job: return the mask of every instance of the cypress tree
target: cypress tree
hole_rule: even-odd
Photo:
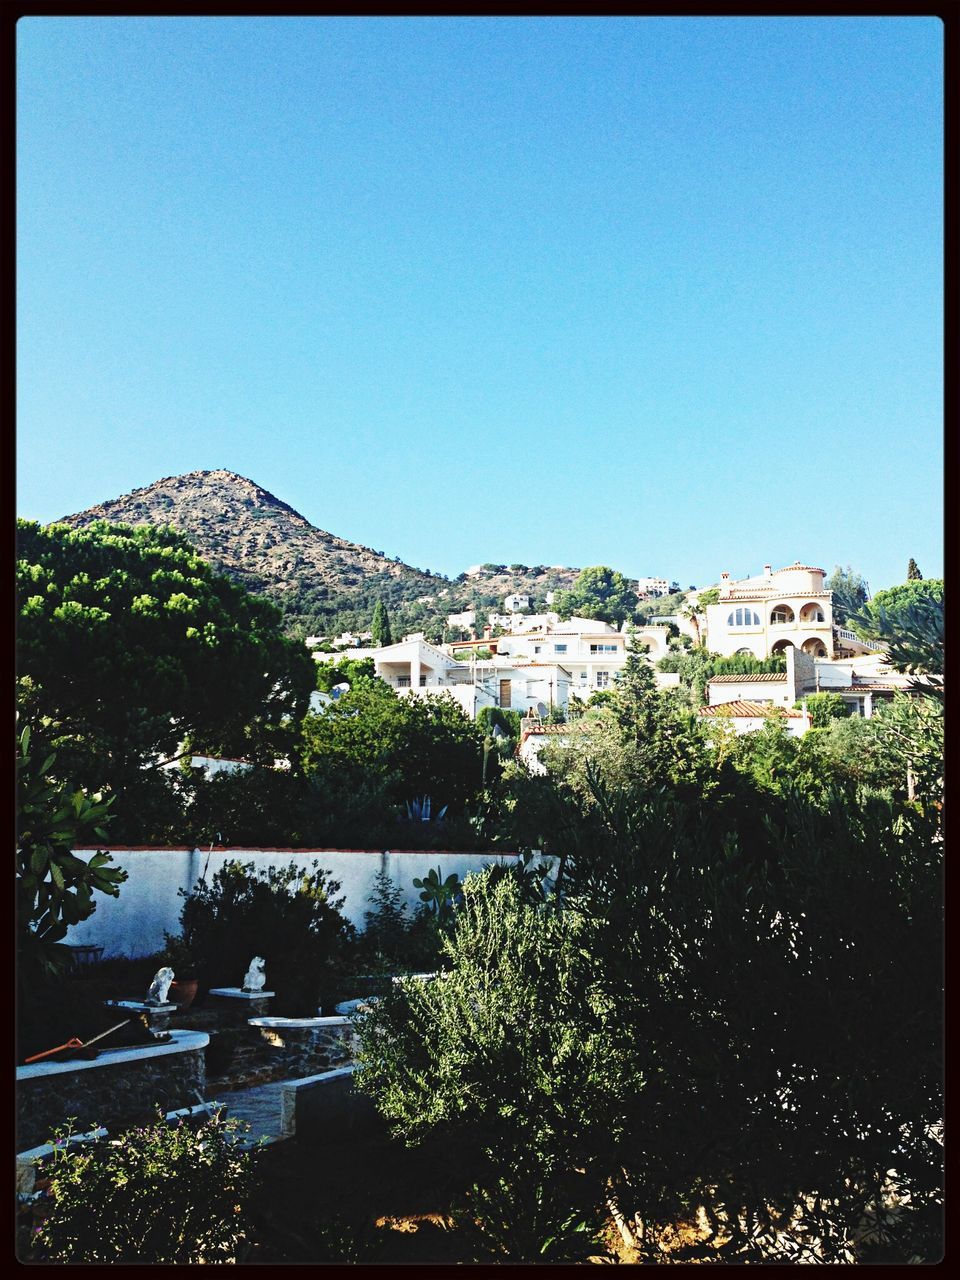
[[[372,637],[374,646],[379,647],[389,645],[393,643],[389,617],[386,607],[382,600],[378,600],[374,610],[371,627]]]
[[[909,561],[907,573],[907,580],[922,580],[922,575],[915,560],[911,557]]]

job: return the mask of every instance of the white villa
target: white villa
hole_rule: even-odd
[[[792,646],[814,656],[827,656],[833,653],[832,593],[824,588],[825,570],[802,565],[799,561],[790,567],[773,572],[770,565],[765,565],[761,576],[731,581],[727,572],[721,573],[718,604],[706,606],[709,649],[724,656],[742,652],[762,659]]]
[[[585,702],[593,693],[611,688],[617,675],[626,662],[628,634],[605,622],[575,617],[563,621],[555,614],[540,615],[533,626],[528,618],[522,621],[522,628],[498,637],[486,636],[481,640],[454,642],[446,647],[452,657],[472,662],[481,670],[487,663],[495,667],[506,665],[524,669],[556,666],[568,679],[568,695]],[[655,662],[668,653],[669,630],[664,626],[648,626],[636,629],[637,642],[647,645],[649,661]],[[657,674],[662,684],[674,684],[675,679]],[[479,662],[473,656],[478,651],[491,657]],[[563,705],[555,697],[546,705]]]

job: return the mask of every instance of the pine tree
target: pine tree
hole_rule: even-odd
[[[907,572],[907,581],[918,580],[922,580],[922,575],[915,560],[911,557],[909,561]]]
[[[378,600],[374,610],[371,627],[373,643],[375,647],[382,647],[393,643],[389,617],[387,609],[382,600]]]

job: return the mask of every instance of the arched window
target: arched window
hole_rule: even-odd
[[[772,624],[789,624],[795,622],[795,616],[790,606],[783,604],[779,604],[772,610],[770,620]]]
[[[758,614],[754,611],[748,608],[737,608],[728,616],[727,623],[728,628],[749,626],[760,627],[760,620]]]

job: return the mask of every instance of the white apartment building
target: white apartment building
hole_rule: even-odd
[[[670,583],[665,578],[649,577],[645,577],[637,579],[637,594],[644,598],[664,596],[670,593]]]
[[[494,665],[508,663],[518,666],[561,666],[570,676],[570,695],[585,702],[593,693],[611,688],[626,661],[629,635],[608,623],[576,617],[561,621],[556,614],[549,614],[534,628],[513,631],[495,638],[489,636],[479,641],[455,642],[445,647],[451,655],[469,661],[476,652],[489,653]],[[668,652],[669,630],[664,626],[648,626],[635,630],[638,642],[648,645],[648,659],[654,663]],[[671,684],[676,682],[658,674],[658,683]]]

